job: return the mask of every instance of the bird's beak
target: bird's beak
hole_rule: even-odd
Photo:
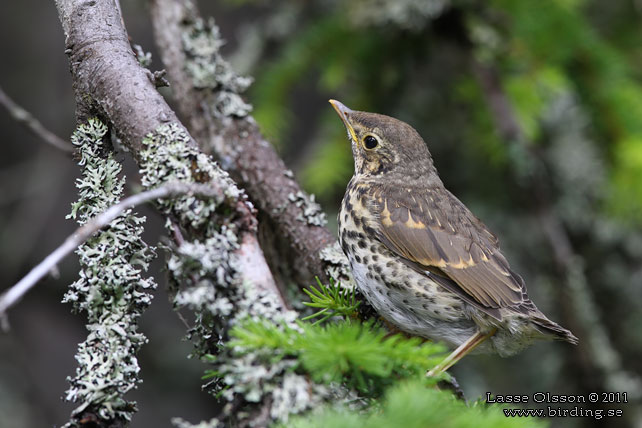
[[[358,141],[355,132],[351,124],[349,119],[349,115],[355,111],[347,107],[339,101],[331,99],[329,101],[343,122],[347,130],[349,136],[356,144]]]

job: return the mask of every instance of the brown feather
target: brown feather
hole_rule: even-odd
[[[384,187],[380,190],[381,202],[375,202],[374,210],[377,214],[380,240],[391,250],[411,262],[415,268],[432,273],[440,270],[449,280],[442,285],[463,296],[469,301],[497,318],[499,308],[516,308],[525,302],[524,283],[521,277],[510,270],[509,264],[501,253],[497,238],[461,202],[445,189],[434,188],[427,190],[412,188],[400,190]]]

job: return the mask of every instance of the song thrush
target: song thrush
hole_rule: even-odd
[[[429,374],[435,374],[445,370],[475,348],[482,352],[494,352],[502,356],[510,356],[525,348],[535,339],[561,339],[576,345],[578,339],[569,331],[547,318],[528,297],[523,279],[512,270],[500,250],[497,237],[453,195],[445,188],[434,166],[430,152],[420,135],[408,124],[384,115],[351,110],[338,101],[329,100],[346,126],[352,147],[355,172],[347,187],[339,215],[339,241],[350,263],[357,285],[368,301],[385,320],[407,333],[447,343],[458,348]]]

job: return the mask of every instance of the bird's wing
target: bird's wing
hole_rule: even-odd
[[[527,300],[523,278],[511,271],[507,261],[500,251],[497,238],[459,200],[446,190],[433,188],[428,190],[382,188],[373,200],[378,226],[379,239],[391,250],[427,274],[447,276],[440,283],[492,315],[500,318],[498,308],[518,307]]]

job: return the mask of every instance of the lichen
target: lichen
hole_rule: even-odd
[[[211,96],[208,98],[212,112],[217,115],[244,117],[252,110],[252,106],[244,101],[240,95],[247,89],[252,82],[251,78],[239,76],[235,73],[230,65],[220,54],[220,49],[224,44],[218,28],[212,18],[206,21],[200,18],[192,20],[183,20],[182,37],[182,45],[186,55],[185,68],[191,77],[193,86],[200,90],[209,91]]]
[[[245,200],[245,196],[211,158],[199,153],[190,143],[189,135],[177,124],[163,125],[144,139],[141,155],[141,181],[146,189],[171,181],[211,183],[224,191],[223,198],[204,199],[189,195],[172,200],[158,201],[159,209],[171,219],[165,224],[173,237],[177,226],[183,235],[169,251],[167,266],[174,289],[174,303],[177,308],[185,308],[194,312],[195,323],[188,333],[195,346],[192,356],[211,363],[219,377],[206,385],[206,389],[228,401],[221,418],[250,421],[256,407],[270,402],[270,417],[278,421],[286,421],[289,415],[312,407],[324,396],[318,392],[328,389],[309,385],[306,379],[291,374],[288,370],[292,364],[285,360],[276,363],[265,355],[253,354],[240,359],[227,344],[228,330],[243,320],[261,318],[294,329],[300,329],[296,322],[298,314],[282,307],[274,293],[243,282],[240,275],[237,251],[239,247],[239,227],[229,218],[230,208],[240,200]],[[183,427],[186,422],[177,419],[175,423]],[[243,412],[238,412],[239,403],[243,403]],[[302,382],[306,382],[308,390],[303,390]]]
[[[253,404],[270,403],[270,417],[275,421],[286,422],[290,415],[311,409],[328,395],[327,388],[313,383],[302,377],[290,373],[295,361],[284,359],[276,361],[269,351],[240,355],[236,347],[219,348],[219,354],[212,360],[219,378],[209,385],[212,391],[228,402],[224,408],[224,414],[238,418],[252,418]],[[281,307],[273,294],[256,288],[249,284],[244,284],[239,291],[235,303],[235,310],[228,320],[227,328],[232,327],[247,319],[262,319],[292,330],[301,331],[296,321],[298,314],[294,311],[286,310]],[[243,407],[243,412],[238,410],[239,399],[246,403]]]
[[[299,221],[313,225],[320,226],[325,226],[327,222],[325,214],[318,203],[315,200],[315,195],[309,195],[299,190],[296,194],[292,193],[288,194],[288,199],[298,207],[301,208],[301,213],[295,218]]]
[[[276,358],[271,350],[262,350],[246,353],[240,347],[235,347],[216,359],[216,369],[220,376],[217,390],[222,398],[228,401],[223,411],[228,414],[243,418],[250,418],[253,408],[252,403],[269,403],[269,414],[272,421],[286,423],[291,415],[303,413],[337,396],[335,389],[328,386],[315,383],[301,375],[292,372],[297,363],[294,359]],[[239,411],[238,404],[238,397],[242,397],[246,404]],[[286,326],[293,329],[301,329],[296,323],[291,322]],[[284,322],[274,324],[285,326]]]
[[[217,342],[225,334],[227,317],[233,312],[240,281],[238,273],[238,257],[235,252],[239,246],[235,223],[225,224],[229,219],[218,215],[217,210],[229,212],[228,200],[235,201],[246,198],[244,194],[229,177],[210,157],[198,151],[191,141],[189,134],[177,123],[163,124],[144,139],[141,154],[141,182],[146,189],[159,186],[168,182],[209,183],[222,190],[219,196],[211,198],[201,198],[194,195],[186,195],[169,200],[158,201],[158,209],[167,216],[166,227],[170,236],[175,236],[177,226],[185,235],[176,247],[169,248],[167,265],[174,288],[174,305],[179,308],[185,307],[193,311],[197,321],[188,334],[195,342],[194,356],[200,358],[211,351],[211,341]]]
[[[226,412],[233,412],[234,398],[240,393],[248,403],[257,403],[265,399],[265,395],[269,395],[271,404],[269,410],[270,418],[274,421],[285,423],[292,415],[300,414],[317,406],[332,396],[331,389],[326,386],[313,383],[303,376],[294,373],[290,370],[296,363],[292,360],[285,359],[267,364],[265,359],[270,357],[259,353],[252,353],[230,359],[219,367],[225,374],[223,380],[229,387],[223,391],[223,397],[229,401],[226,407]]]
[[[286,169],[283,171],[283,175],[288,178],[293,179],[294,179],[294,174],[291,169]]]
[[[189,134],[177,123],[162,124],[156,131],[147,135],[143,142],[144,148],[141,152],[141,183],[146,188],[151,188],[167,182],[207,183],[212,182],[224,190],[219,198],[203,200],[193,195],[189,195],[159,202],[162,212],[176,214],[180,224],[189,224],[196,229],[202,226],[214,227],[209,220],[216,210],[217,205],[221,204],[225,198],[238,199],[243,193],[229,177],[229,175],[215,164],[210,157],[202,153],[192,144]]]
[[[286,372],[280,385],[272,392],[273,400],[270,412],[271,417],[275,420],[287,422],[289,415],[302,413],[312,407],[313,404],[320,403],[320,397],[325,396],[325,393],[319,395],[320,390],[317,388],[317,394],[314,393],[305,377],[291,372]]]
[[[351,2],[349,6],[350,9],[347,14],[351,19],[355,25],[364,27],[369,26],[379,26],[391,24],[401,28],[413,31],[419,31],[423,29],[429,21],[438,17],[450,4],[450,0],[401,0],[395,1],[373,0],[362,0]]]
[[[342,285],[343,287],[351,289],[355,287],[355,283],[351,273],[350,265],[337,240],[332,245],[328,245],[319,252],[319,256],[325,266],[325,272],[328,277],[332,278]]]
[[[132,47],[135,55],[139,63],[142,67],[147,68],[151,65],[152,61],[152,56],[151,52],[146,52],[139,44],[133,44]]]
[[[62,301],[72,303],[75,312],[86,312],[88,336],[86,341],[80,344],[76,356],[78,367],[73,378],[69,377],[70,387],[66,393],[65,400],[82,403],[72,412],[72,421],[66,426],[75,426],[77,417],[88,409],[107,422],[116,419],[129,421],[135,409],[135,403],[123,399],[125,394],[136,387],[140,380],[138,376],[139,368],[135,354],[147,340],[137,329],[137,322],[144,309],[151,303],[152,296],[148,291],[156,287],[154,280],[140,276],[154,256],[154,250],[142,241],[144,217],[135,216],[130,208],[105,229],[98,233],[77,249],[81,268],[80,278],[71,284]],[[72,211],[66,218],[74,218],[81,225],[120,201],[125,178],[119,178],[121,166],[103,145],[103,138],[107,132],[107,127],[96,119],[90,119],[86,125],[81,125],[72,136],[72,142],[78,149],[83,175],[76,183],[79,193],[79,200],[72,205]]]
[[[224,426],[218,419],[214,418],[208,421],[202,421],[197,424],[193,424],[178,417],[174,417],[176,418],[172,418],[171,423],[177,428],[216,428]]]

